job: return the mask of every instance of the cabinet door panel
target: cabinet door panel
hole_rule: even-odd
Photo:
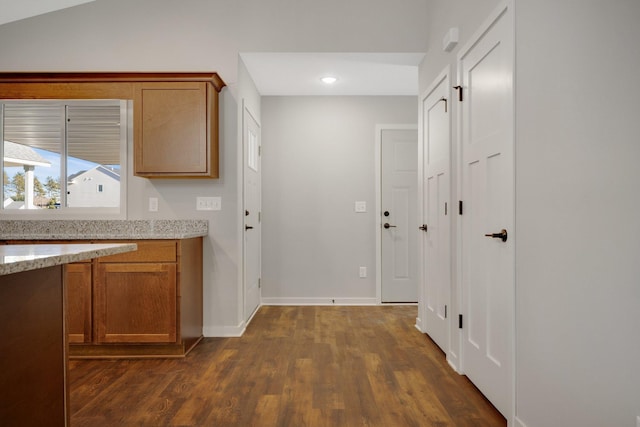
[[[177,341],[176,314],[176,265],[160,263],[132,264],[106,264],[99,263],[94,312],[96,319],[97,343],[172,343]]]
[[[135,122],[138,126],[135,157],[135,173],[143,175],[148,174],[188,175],[193,174],[204,174],[208,173],[206,83],[188,83],[143,83],[138,93],[138,102],[134,106]]]
[[[68,339],[69,343],[90,343],[92,339],[92,321],[91,316],[92,300],[92,264],[88,262],[86,263],[77,263],[69,264],[64,267],[64,278],[66,291],[67,305],[67,323]]]

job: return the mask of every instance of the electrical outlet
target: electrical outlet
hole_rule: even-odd
[[[361,266],[359,269],[359,277],[362,278],[366,278],[367,276],[367,268],[365,266]]]
[[[156,197],[149,197],[149,203],[148,208],[149,212],[157,212],[158,210],[158,198]]]

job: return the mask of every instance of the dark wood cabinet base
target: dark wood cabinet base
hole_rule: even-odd
[[[68,417],[66,379],[67,366],[64,318],[64,295],[61,266],[50,267],[2,276],[0,287],[0,324],[2,328],[2,339],[0,343],[0,358],[2,365],[0,376],[0,424],[10,426],[68,426]]]
[[[69,359],[95,359],[140,358],[180,358],[185,357],[204,337],[200,337],[183,341],[182,344],[105,344],[93,345],[89,344],[69,345]]]

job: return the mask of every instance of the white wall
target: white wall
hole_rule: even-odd
[[[322,97],[262,97],[263,167],[263,251],[262,295],[265,303],[332,303],[375,303],[376,293],[375,266],[375,222],[378,214],[375,210],[375,124],[417,124],[417,97]],[[367,213],[354,213],[354,201],[367,201]],[[359,278],[359,266],[368,267],[368,278]]]
[[[640,65],[640,3],[636,0],[592,0],[556,1],[522,0],[516,3],[517,68],[516,143],[517,217],[516,269],[517,273],[517,414],[527,426],[635,426],[640,410],[640,235],[640,168],[637,163],[640,158],[640,84],[637,76]]]
[[[640,84],[636,75],[640,65],[640,3],[635,0],[581,0],[565,1],[515,0],[516,34],[516,417],[512,425],[532,427],[567,426],[634,426],[640,411],[640,340],[637,333],[640,317],[640,225],[638,220],[640,171],[636,161],[640,156],[640,105]],[[467,0],[454,1],[431,0],[429,12],[431,28],[429,50],[420,71],[420,86],[423,91],[446,64],[452,64],[455,77],[455,50],[451,55],[441,52],[441,40],[448,27],[459,26],[463,45],[499,2]]]
[[[204,306],[205,335],[233,335],[242,331],[241,246],[241,199],[238,163],[240,159],[238,121],[244,99],[259,115],[260,103],[255,88],[239,66],[238,55],[242,51],[353,52],[424,52],[426,42],[426,30],[423,24],[427,0],[367,0],[308,2],[292,0],[249,0],[237,1],[215,0],[97,0],[90,3],[0,26],[0,71],[217,71],[228,85],[221,93],[221,179],[214,180],[149,180],[128,176],[128,217],[132,219],[147,218],[178,218],[209,219],[210,233],[205,241]],[[195,205],[196,196],[222,196],[222,212],[196,212]],[[148,197],[159,197],[159,210],[156,214],[148,212]]]
[[[89,3],[29,19],[0,26],[0,70],[48,70],[155,71],[159,70],[182,71],[216,70],[230,86],[235,86],[238,66],[237,52],[424,52],[426,32],[423,22],[426,12],[426,0],[349,0],[328,0],[320,2],[289,0],[245,0],[239,1],[217,0],[96,0]]]

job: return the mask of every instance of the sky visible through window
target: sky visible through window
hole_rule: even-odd
[[[34,170],[34,174],[40,182],[44,183],[48,177],[58,178],[60,174],[60,165],[61,157],[59,154],[32,147],[38,154],[51,163],[51,166],[47,167],[41,166],[36,166]],[[69,156],[67,162],[67,176],[72,175],[78,172],[88,170],[96,166],[96,163],[91,162]],[[5,170],[10,179],[15,173],[24,171],[23,167],[19,166],[14,167],[5,167]]]

